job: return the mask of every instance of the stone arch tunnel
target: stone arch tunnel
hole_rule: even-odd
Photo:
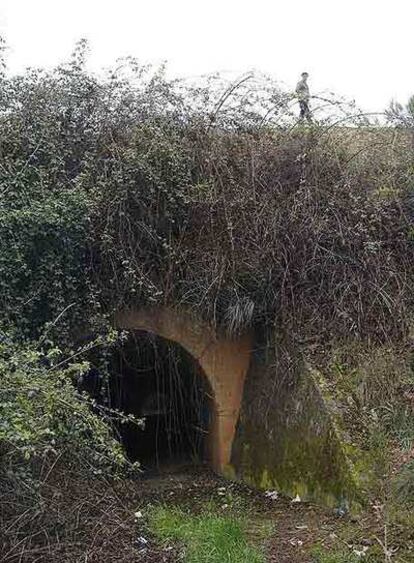
[[[233,338],[216,330],[206,322],[184,310],[168,308],[148,308],[118,311],[114,319],[115,328],[131,331],[144,331],[178,344],[192,356],[208,380],[212,395],[213,406],[208,429],[208,461],[213,470],[228,477],[241,480],[255,487],[281,491],[293,496],[315,500],[324,504],[333,505],[347,497],[350,501],[358,496],[353,467],[345,452],[341,436],[321,384],[321,375],[300,359],[300,354],[289,336],[282,336],[282,332],[271,332],[264,338],[252,332]],[[288,372],[292,363],[297,367],[295,373]]]
[[[170,309],[141,310],[120,312],[116,315],[115,324],[119,329],[149,332],[168,340],[178,343],[196,360],[209,382],[213,395],[213,406],[208,438],[209,462],[215,471],[222,473],[230,463],[232,447],[242,400],[244,384],[250,361],[252,341],[248,334],[237,339],[219,338],[216,333],[208,324],[197,319],[187,313],[179,312]]]

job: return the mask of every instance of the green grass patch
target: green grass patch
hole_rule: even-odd
[[[246,536],[247,524],[243,519],[233,516],[222,516],[207,512],[197,515],[193,515],[177,508],[155,507],[150,515],[149,522],[150,529],[157,539],[163,543],[174,542],[181,544],[184,549],[184,563],[265,563],[265,558],[259,549],[249,544]]]

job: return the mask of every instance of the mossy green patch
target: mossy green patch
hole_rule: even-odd
[[[303,364],[294,382],[287,389],[281,388],[279,394],[273,396],[273,403],[268,406],[266,422],[262,421],[262,411],[251,412],[249,417],[244,410],[242,414],[233,452],[233,465],[238,476],[252,485],[264,489],[275,489],[294,497],[298,494],[302,500],[314,500],[328,506],[351,505],[357,511],[362,500],[360,492],[362,480],[359,475],[360,465],[356,466],[354,462],[357,456],[350,457],[348,446],[333,407],[333,401],[327,394],[327,387],[323,385],[322,375]],[[257,368],[269,378],[273,363],[266,357],[263,363],[250,369],[253,374]]]

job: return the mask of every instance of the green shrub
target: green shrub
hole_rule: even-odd
[[[78,375],[89,367],[86,363],[74,363],[67,368],[59,367],[61,353],[53,348],[46,355],[39,352],[40,344],[23,346],[11,343],[2,333],[0,347],[0,560],[9,560],[5,557],[17,550],[26,561],[36,560],[38,550],[50,552],[51,560],[61,560],[59,555],[60,543],[65,536],[70,544],[79,525],[74,508],[80,501],[81,492],[86,486],[91,491],[99,485],[100,490],[103,486],[98,479],[105,479],[104,487],[108,487],[108,480],[125,475],[130,466],[105,417],[96,413],[96,406],[85,396],[79,394],[73,384]],[[78,510],[83,512],[81,503]]]
[[[73,382],[75,378],[88,369],[88,363],[75,363],[64,369],[54,369],[53,359],[59,352],[53,349],[45,356],[33,347],[24,348],[3,342],[0,346],[0,446],[2,454],[0,472],[9,474],[23,462],[40,463],[48,457],[61,456],[77,464],[81,458],[83,464],[90,466],[92,472],[122,468],[126,462],[120,444],[116,441],[110,428],[103,418],[94,413],[91,407],[91,401],[77,392]],[[51,365],[45,366],[51,361]]]

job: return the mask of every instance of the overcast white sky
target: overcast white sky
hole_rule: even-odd
[[[128,55],[136,56],[144,62],[168,61],[171,72],[176,75],[193,76],[216,70],[238,72],[254,69],[264,71],[293,89],[302,69],[310,72],[310,85],[314,93],[330,89],[353,99],[365,109],[372,111],[383,110],[392,97],[404,102],[414,91],[414,0],[126,0],[0,0],[0,32],[10,45],[9,68],[14,72],[28,66],[54,65],[68,57],[76,41],[82,37],[89,39],[92,48],[91,64],[94,69],[110,65],[118,57]]]

